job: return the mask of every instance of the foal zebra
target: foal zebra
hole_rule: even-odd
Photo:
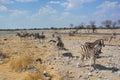
[[[104,45],[104,41],[101,39],[96,40],[95,42],[91,43],[92,42],[87,42],[83,45],[81,47],[81,57],[82,63],[84,59],[86,59],[90,58],[90,62],[92,66],[92,60],[94,63],[93,62],[94,66],[95,69],[95,62],[97,57],[101,52],[102,46],[106,46]]]

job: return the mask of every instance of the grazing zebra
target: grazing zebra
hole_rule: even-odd
[[[17,33],[16,36],[20,37],[21,42],[23,40],[21,39],[26,39],[28,34],[26,33]]]
[[[110,43],[112,39],[116,39],[116,33],[115,32],[113,33],[112,34],[110,38],[109,43]]]
[[[35,33],[34,36],[35,40],[36,39],[42,40],[41,41],[43,44],[43,40],[45,39],[45,36],[43,32],[42,32],[41,36],[39,33]]]
[[[17,33],[16,36],[22,37],[26,37],[27,34],[24,33],[20,34],[22,33]]]
[[[89,57],[90,60],[90,64],[92,68],[92,63],[94,67],[95,70],[95,63],[97,56],[99,53],[98,51],[100,46],[101,45],[97,44],[93,47],[89,47],[88,45],[82,45],[81,48],[81,54],[80,52],[82,63],[86,57],[87,60]]]
[[[49,45],[53,45],[51,44],[55,45],[57,41],[55,40],[50,40],[48,41]]]
[[[30,37],[30,39],[33,35],[34,34],[26,33],[17,33],[16,36],[19,36],[21,38],[25,38]]]

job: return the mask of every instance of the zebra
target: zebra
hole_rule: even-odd
[[[22,37],[26,37],[26,34],[25,33],[21,34],[22,33],[17,33],[16,36]]]
[[[109,42],[110,43],[112,39],[116,39],[116,33],[115,32],[111,34]]]
[[[90,64],[92,68],[92,63],[95,70],[95,62],[96,62],[97,55],[100,53],[98,51],[100,46],[99,44],[96,44],[94,47],[90,47],[86,45],[83,45],[81,46],[81,53],[80,53],[81,61],[83,62],[84,60],[86,58],[87,60],[88,58],[90,59]],[[86,57],[87,57],[87,58]]]
[[[53,40],[54,39],[49,40],[48,43],[49,43],[48,46],[50,45],[51,46],[55,45],[56,48],[57,46],[58,52],[58,58],[60,55],[60,50],[64,50],[65,48],[64,49],[64,44],[61,38],[61,37],[58,36],[54,38],[57,38]]]
[[[60,54],[59,51],[63,49],[64,48],[64,44],[60,37],[57,37],[57,45],[56,43],[58,50],[58,58]]]
[[[93,42],[94,43],[90,42],[85,42],[81,47],[81,54],[80,52],[81,56],[82,63],[83,61],[83,60],[91,58],[90,59],[91,62],[90,62],[92,66],[92,59],[94,63],[94,69],[95,67],[95,63],[96,59],[99,55],[101,52],[102,47],[106,46],[104,44],[104,40],[103,39],[99,39]]]
[[[35,33],[34,36],[35,40],[36,39],[42,40],[41,41],[43,44],[43,40],[45,39],[45,36],[43,32],[42,32],[41,36],[39,33]]]
[[[16,36],[18,36],[20,39],[21,42],[24,38],[26,40],[28,34],[26,33],[21,33],[23,32],[19,33],[17,31]]]
[[[16,33],[16,36],[20,36],[18,37],[23,38],[31,37],[34,35],[29,33],[25,32],[27,33]]]
[[[57,41],[55,40],[49,40],[48,42],[49,44],[47,45],[55,45]]]
[[[85,42],[84,45],[86,45],[91,48],[94,47],[96,47],[94,46],[98,44],[99,46],[98,52],[101,53],[103,53],[101,51],[103,46],[104,47],[105,47],[104,40],[102,39],[98,39],[93,42]],[[99,54],[98,53],[98,55],[99,55]]]

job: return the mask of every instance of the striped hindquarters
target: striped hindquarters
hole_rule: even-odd
[[[82,59],[87,59],[89,56],[89,50],[90,50],[88,46],[84,45],[83,45],[79,48],[81,48],[81,59],[84,60]]]
[[[97,46],[97,44],[94,48],[93,46],[92,48],[86,45],[83,45],[79,48],[81,48],[81,54],[80,52],[81,56],[81,59],[84,60],[85,58],[85,60],[91,57],[93,57],[97,55],[99,55],[98,49],[99,51],[100,46]]]

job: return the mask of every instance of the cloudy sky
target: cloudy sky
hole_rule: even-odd
[[[25,28],[38,28],[55,27],[68,27],[71,23],[75,25],[78,25],[83,22],[86,24],[89,24],[89,21],[94,20],[95,20],[97,25],[100,25],[101,21],[108,19],[115,21],[119,19],[120,19],[120,0],[0,0],[0,28],[3,29],[8,29]]]

